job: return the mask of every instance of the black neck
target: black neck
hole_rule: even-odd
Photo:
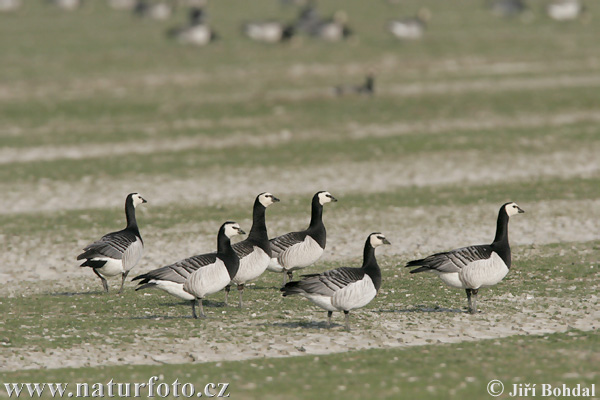
[[[375,255],[375,250],[372,246],[370,242],[370,236],[365,243],[363,258],[363,263],[362,267],[366,274],[370,277],[373,282],[376,289],[378,291],[381,285],[381,271],[376,260]]]
[[[233,279],[237,272],[239,267],[239,259],[231,245],[230,239],[224,234],[223,229],[218,233],[217,244],[217,257],[224,262],[230,276]]]
[[[499,212],[497,222],[496,236],[492,245],[493,250],[500,256],[507,266],[509,269],[511,265],[511,254],[508,237],[508,226],[509,218],[503,206]]]
[[[141,237],[139,233],[139,229],[137,223],[135,213],[135,208],[133,204],[133,200],[131,198],[127,198],[125,206],[125,211],[127,223],[126,229],[131,231],[135,233],[139,237]]]
[[[249,240],[257,244],[263,249],[270,249],[270,246],[268,242],[268,235],[266,226],[265,217],[266,207],[260,203],[259,199],[257,198],[254,204],[253,209],[253,221],[251,229],[248,236],[246,240]]]
[[[321,248],[325,249],[326,243],[326,230],[322,220],[323,206],[319,200],[318,195],[313,196],[312,204],[311,219],[309,227],[306,232],[318,243]]]
[[[320,203],[318,194],[313,197],[312,204],[311,215],[311,219],[309,227],[312,228],[317,228],[323,226],[322,216],[323,210],[323,205]]]

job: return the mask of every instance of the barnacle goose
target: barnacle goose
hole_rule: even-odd
[[[242,25],[242,30],[245,35],[252,40],[267,43],[275,43],[287,41],[291,39],[295,33],[295,29],[293,25],[286,25],[280,22],[274,21],[259,21],[255,22],[249,22]]]
[[[137,264],[143,253],[143,242],[138,227],[135,214],[135,209],[138,205],[148,202],[137,193],[132,193],[127,196],[125,204],[125,210],[127,225],[125,229],[107,234],[97,241],[84,248],[84,252],[77,257],[77,260],[86,259],[80,267],[91,267],[96,275],[101,279],[104,290],[108,292],[109,288],[105,276],[110,277],[122,274],[122,281],[119,293],[123,290],[124,282],[130,270]]]
[[[203,309],[202,301],[207,295],[215,293],[221,290],[228,285],[237,272],[239,267],[239,259],[231,245],[230,238],[236,235],[245,234],[238,224],[234,222],[228,221],[223,224],[219,230],[217,241],[217,253],[212,256],[213,261],[198,268],[188,277],[183,286],[183,290],[194,297],[191,301],[193,318],[198,318],[196,311],[196,306],[197,300],[199,300],[200,310],[200,316],[205,317]]]
[[[202,8],[195,7],[190,9],[189,16],[189,22],[187,26],[177,28],[173,28],[167,31],[167,36],[174,38],[179,42],[183,44],[189,44],[199,46],[204,46],[218,39],[218,35],[214,31],[206,22],[206,15]]]
[[[366,75],[364,83],[360,85],[339,85],[334,88],[334,92],[337,96],[341,96],[349,94],[356,94],[360,95],[364,94],[369,95],[374,95],[375,86],[374,77],[372,73]]]
[[[265,211],[268,206],[280,200],[270,193],[265,192],[258,195],[254,203],[253,214],[253,223],[248,239],[231,245],[240,260],[239,270],[232,283],[237,284],[240,296],[240,309],[242,306],[242,294],[245,283],[260,276],[266,269],[271,259],[271,249],[267,234],[265,219]],[[133,281],[140,280],[137,290],[154,287],[164,290],[168,293],[184,300],[193,300],[194,298],[191,294],[183,290],[183,286],[188,277],[197,269],[215,261],[216,252],[191,257],[135,277]],[[226,286],[226,304],[228,299],[229,285]]]
[[[388,29],[397,39],[418,39],[422,37],[426,28],[426,26],[431,17],[430,11],[426,8],[422,8],[415,17],[393,20],[388,23]]]
[[[133,14],[140,17],[148,17],[152,19],[159,20],[166,20],[172,15],[173,9],[171,5],[166,3],[162,1],[157,3],[149,3],[148,0],[138,0],[133,9]]]
[[[266,192],[258,195],[254,203],[253,210],[253,222],[248,238],[231,246],[240,260],[239,268],[231,283],[236,284],[238,289],[239,297],[239,307],[243,309],[243,291],[246,283],[255,279],[264,273],[270,262],[272,254],[265,221],[265,212],[268,205],[281,201],[270,193]],[[225,287],[226,293],[226,298],[225,303],[227,303],[230,284]]]
[[[329,202],[338,202],[328,191],[320,191],[315,194],[312,199],[312,203],[311,220],[308,228],[302,231],[289,233],[270,239],[272,255],[268,270],[274,272],[283,272],[283,284],[285,285],[287,273],[291,281],[293,275],[293,271],[307,267],[319,259],[324,251],[326,244],[326,230],[322,220],[323,205]]]
[[[336,42],[347,38],[353,33],[347,24],[347,16],[345,12],[341,11],[337,11],[331,18],[319,22],[309,33],[311,35],[330,42]]]
[[[559,21],[575,20],[582,15],[585,9],[579,0],[555,0],[547,6],[547,14],[553,19]]]
[[[527,9],[527,7],[523,0],[487,0],[488,6],[493,14],[499,17],[513,17],[522,13]]]
[[[50,0],[51,3],[64,10],[72,11],[80,7],[81,5],[81,0]]]
[[[525,212],[515,202],[508,202],[501,207],[498,214],[495,240],[489,245],[478,245],[461,248],[446,252],[434,254],[422,259],[410,261],[405,267],[420,267],[410,271],[411,274],[425,271],[437,274],[443,282],[453,287],[466,290],[469,313],[477,313],[476,301],[479,288],[490,287],[500,282],[507,274],[511,266],[511,252],[508,237],[508,224],[510,216]]]
[[[289,282],[281,290],[285,296],[298,294],[308,299],[320,307],[328,311],[328,323],[331,328],[331,318],[334,311],[344,311],[345,315],[346,329],[350,331],[349,318],[349,310],[364,307],[375,297],[381,285],[381,272],[375,257],[375,248],[381,245],[391,244],[381,232],[370,233],[365,243],[362,267],[358,268],[343,267],[317,274],[303,275],[304,278],[299,281]]]

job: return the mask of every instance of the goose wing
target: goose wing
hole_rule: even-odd
[[[317,274],[312,274],[304,275],[302,280],[294,282],[289,282],[282,290],[284,295],[298,294],[302,293],[311,294],[316,294],[326,296],[332,296],[338,291],[346,287],[352,283],[362,280],[365,274],[364,270],[360,268],[355,268],[344,267]]]
[[[125,230],[111,233],[104,236],[99,240],[90,244],[84,248],[84,252],[77,257],[77,260],[88,259],[99,257],[106,257],[121,260],[129,247],[133,244],[137,242],[141,243],[141,238],[139,238],[132,232]]]
[[[149,272],[135,277],[132,281],[141,280],[139,283],[140,285],[148,283],[152,280],[158,280],[169,281],[183,284],[192,273],[198,269],[216,262],[216,253],[209,253],[207,254],[197,255],[157,269],[153,270]]]
[[[256,245],[252,243],[248,240],[244,240],[239,242],[232,245],[232,247],[239,259],[241,259],[249,255],[253,252]]]
[[[272,258],[278,258],[280,254],[288,249],[293,246],[303,242],[305,240],[306,234],[302,232],[293,232],[286,234],[270,239],[271,248],[272,254]]]
[[[470,246],[461,248],[446,252],[437,253],[429,256],[423,259],[415,260],[408,262],[406,267],[421,267],[409,272],[414,273],[430,270],[433,270],[445,273],[460,272],[463,268],[472,263],[477,261],[486,260],[490,258],[492,254],[492,249],[490,245],[478,245],[476,246]]]

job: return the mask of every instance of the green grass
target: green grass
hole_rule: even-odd
[[[467,343],[397,349],[378,349],[329,355],[214,363],[131,367],[127,366],[9,372],[3,378],[3,382],[68,382],[72,391],[77,383],[107,383],[112,379],[116,382],[147,382],[153,376],[159,377],[158,383],[172,384],[177,378],[180,384],[191,382],[200,390],[209,382],[227,382],[231,399],[328,398],[363,399],[366,393],[377,393],[377,399],[405,398],[435,399],[444,398],[480,399],[488,398],[487,383],[495,378],[504,382],[505,393],[501,398],[508,398],[513,384],[536,384],[540,393],[542,384],[590,387],[597,382],[597,374],[593,373],[598,362],[600,354],[589,349],[597,349],[600,344],[600,335],[596,332],[583,332],[574,330],[564,333],[525,337],[515,337]]]

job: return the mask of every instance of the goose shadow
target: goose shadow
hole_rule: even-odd
[[[60,296],[67,297],[83,295],[112,295],[119,294],[116,292],[110,292],[106,293],[105,291],[101,290],[97,291],[79,292],[60,292],[48,293],[49,296],[54,296],[58,297]]]
[[[418,305],[411,308],[399,309],[381,309],[377,312],[386,313],[468,313],[467,309],[447,308],[437,306],[431,307],[422,305]]]
[[[327,331],[329,330],[329,324],[325,321],[291,321],[287,322],[280,322],[262,323],[258,326],[272,327],[291,328],[314,329],[323,329]],[[334,328],[342,325],[336,323],[332,323],[331,328]]]

